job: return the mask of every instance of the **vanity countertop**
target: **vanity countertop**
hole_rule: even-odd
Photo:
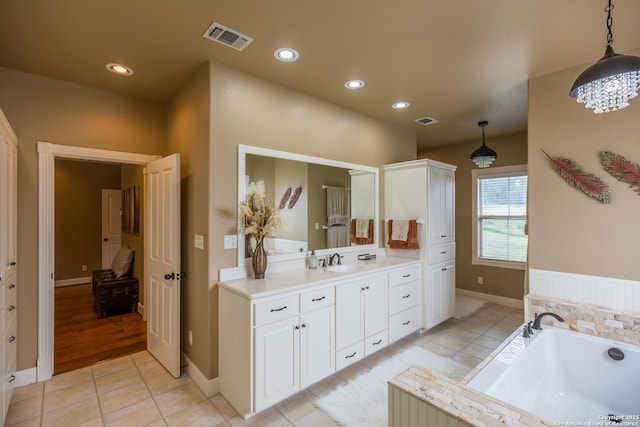
[[[420,260],[408,258],[390,256],[384,255],[372,260],[348,262],[344,265],[354,265],[358,267],[355,271],[345,272],[330,271],[326,268],[320,267],[314,270],[301,268],[277,273],[267,273],[264,279],[255,279],[251,277],[225,281],[218,283],[220,287],[250,299],[266,297],[289,291],[296,291],[325,284],[329,284],[339,281],[355,280],[364,275],[381,272],[400,267],[420,264]]]

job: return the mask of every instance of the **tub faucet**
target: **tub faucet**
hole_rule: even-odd
[[[548,315],[553,317],[557,320],[564,323],[564,319],[558,315],[554,313],[550,312],[546,312],[538,315],[536,312],[533,324],[532,329],[539,330],[541,330],[541,320],[543,317]]]
[[[329,263],[327,263],[331,266],[332,265],[341,265],[341,255],[337,252],[329,256]],[[336,260],[338,261],[334,263],[334,258],[338,259]]]

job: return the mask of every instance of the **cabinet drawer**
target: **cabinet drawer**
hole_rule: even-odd
[[[289,317],[299,313],[299,295],[297,294],[264,302],[256,303],[254,307],[254,325],[259,325],[266,324]]]
[[[339,370],[363,358],[364,356],[364,341],[360,341],[335,353],[336,354],[336,370]]]
[[[378,333],[372,336],[365,339],[365,357],[385,347],[388,343],[388,329]]]
[[[389,314],[392,315],[400,312],[419,304],[420,302],[420,281],[415,281],[410,283],[404,284],[390,289],[389,302]]]
[[[421,279],[420,269],[420,265],[416,264],[405,268],[393,271],[389,273],[389,285],[390,287],[410,282]]]
[[[300,309],[302,313],[308,312],[317,309],[333,305],[335,302],[335,287],[329,287],[305,292],[300,294]]]
[[[411,308],[390,317],[389,324],[389,342],[393,342],[415,331],[420,328],[420,306],[416,306]]]
[[[429,264],[434,264],[451,260],[455,259],[455,241],[450,243],[438,244],[429,246]]]

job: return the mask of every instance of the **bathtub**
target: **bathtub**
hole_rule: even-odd
[[[499,399],[559,425],[623,425],[640,426],[640,347],[571,331],[545,326],[542,331],[536,331],[532,338],[515,337],[487,364],[468,382],[467,386]]]

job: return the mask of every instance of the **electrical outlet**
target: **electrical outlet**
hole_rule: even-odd
[[[189,330],[188,333],[188,340],[190,345],[193,345],[193,335],[191,330]]]
[[[477,279],[477,284],[479,285],[483,285],[483,278],[482,276],[478,276]]]
[[[81,267],[81,271],[87,271],[87,265],[82,265]]]

